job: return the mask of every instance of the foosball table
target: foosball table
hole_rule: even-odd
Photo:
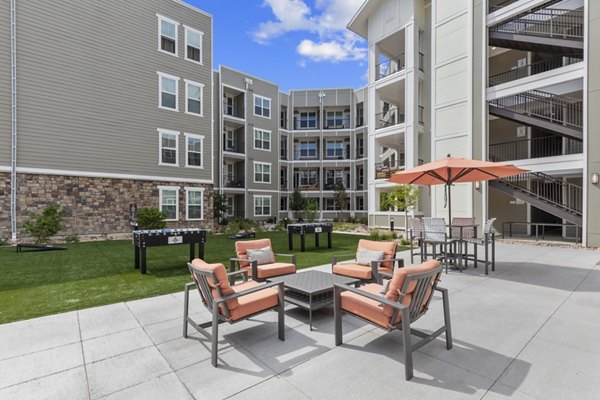
[[[319,248],[319,235],[326,232],[327,236],[328,249],[332,247],[332,240],[333,224],[329,223],[300,223],[296,224],[287,224],[289,250],[293,250],[293,234],[300,235],[301,247],[301,251],[305,253],[305,234],[315,234],[315,246]]]

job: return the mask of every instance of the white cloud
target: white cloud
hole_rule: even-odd
[[[289,32],[306,32],[318,36],[317,40],[307,38],[302,40],[297,47],[297,53],[309,60],[319,62],[323,61],[336,62],[351,60],[366,60],[367,49],[360,46],[361,38],[346,29],[347,24],[361,5],[364,0],[315,0],[315,11],[311,9],[303,0],[265,0],[264,5],[270,7],[276,19],[261,23],[253,33],[254,40],[261,44],[265,44],[277,37],[284,35]],[[301,65],[306,65],[305,59]]]

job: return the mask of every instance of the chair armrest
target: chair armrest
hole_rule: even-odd
[[[390,259],[386,259],[378,260],[371,261],[377,264],[381,264],[387,262],[397,263],[399,268],[403,268],[404,266],[404,259],[402,258],[394,258]]]
[[[362,296],[400,310],[407,308],[407,306],[399,302],[389,300],[383,296],[370,293],[354,287],[336,283],[334,283],[334,288],[338,288],[338,290],[345,291],[349,291]]]
[[[255,287],[238,292],[231,295],[226,296],[219,299],[215,299],[214,302],[218,304],[244,296],[253,293],[269,288],[276,286],[279,286],[279,291],[283,294],[283,290],[284,282],[272,282],[266,284]]]
[[[350,257],[355,258],[356,256],[355,252],[354,254],[350,254],[334,255],[332,257],[332,266],[338,263],[338,259],[343,258],[348,258]],[[347,261],[346,259],[345,261]]]
[[[442,287],[436,286],[435,289],[436,290],[447,294],[448,293],[448,289]]]
[[[291,263],[295,265],[296,265],[296,255],[292,254],[275,253],[274,256],[290,257],[291,259]]]
[[[243,280],[245,283],[248,279],[248,275],[247,270],[237,270],[239,271],[233,271],[226,274],[228,275],[226,276],[231,277],[242,274],[241,275],[243,276]]]
[[[230,258],[230,273],[235,271],[235,264],[238,263],[242,262],[246,262],[250,264],[252,269],[252,274],[253,278],[258,276],[257,267],[258,265],[256,260],[252,260],[236,258]],[[234,282],[230,278],[230,283]]]
[[[184,288],[187,289],[192,288],[190,287],[196,286],[196,282],[194,281],[186,283],[185,282]]]

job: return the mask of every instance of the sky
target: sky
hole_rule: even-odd
[[[214,69],[221,64],[278,84],[281,90],[348,87],[357,88],[365,86],[367,82],[367,42],[345,28],[364,0],[183,0],[213,15],[214,33]]]

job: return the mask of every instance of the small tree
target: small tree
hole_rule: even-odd
[[[24,226],[28,233],[35,237],[37,243],[46,243],[50,237],[56,234],[61,229],[61,225],[64,213],[56,204],[49,204],[44,209],[41,214],[35,213],[28,213],[28,219],[25,221]]]
[[[302,215],[302,219],[305,221],[312,222],[316,220],[318,212],[318,206],[316,201],[312,200],[307,200],[309,201],[305,201],[305,204],[303,210],[299,213]]]
[[[292,194],[290,198],[290,201],[289,206],[290,210],[294,212],[294,216],[297,220],[300,212],[301,212],[305,209],[306,201],[306,200],[302,195],[298,189],[295,189]]]
[[[225,200],[225,196],[219,193],[214,193],[213,202],[213,216],[217,223],[221,223],[221,222],[224,217],[227,210],[227,205]]]
[[[404,211],[405,215],[405,229],[408,230],[408,211],[416,207],[418,203],[419,189],[412,185],[397,185],[392,188],[391,192],[387,195],[386,200],[389,208],[395,208],[399,211]]]
[[[348,200],[347,193],[344,185],[341,181],[337,181],[335,187],[335,191],[333,195],[333,200],[336,208],[344,212],[347,210],[349,201]]]
[[[157,208],[149,208],[145,207],[139,209],[137,217],[138,226],[142,229],[164,229],[166,226],[166,220],[167,214]]]

